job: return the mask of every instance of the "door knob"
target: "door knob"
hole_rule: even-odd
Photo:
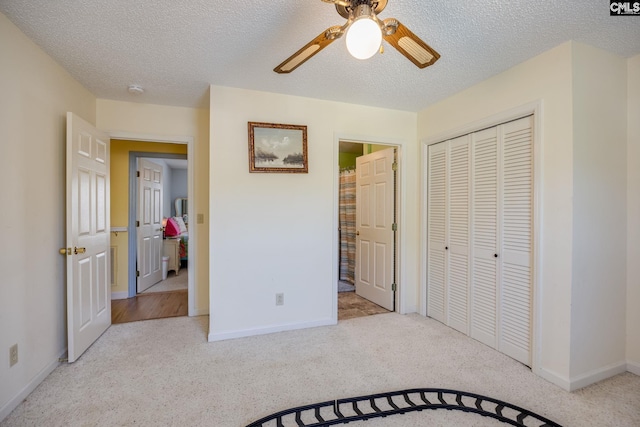
[[[445,250],[448,250],[448,246],[445,246]]]
[[[494,257],[497,258],[498,256],[497,252],[495,255],[494,253]]]
[[[82,247],[74,247],[74,252],[76,255],[80,254],[84,254],[86,252],[86,248]]]
[[[356,231],[356,235],[359,235],[360,234],[359,231]]]
[[[71,255],[71,248],[60,248],[59,250],[59,254],[64,255]]]

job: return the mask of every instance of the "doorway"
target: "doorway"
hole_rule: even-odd
[[[153,318],[170,317],[192,313],[195,302],[193,289],[195,270],[195,243],[187,235],[171,235],[174,250],[170,265],[154,285],[138,293],[137,285],[139,273],[137,223],[141,219],[138,213],[138,164],[144,159],[161,165],[162,175],[168,178],[163,188],[160,217],[166,219],[180,217],[187,230],[190,210],[194,210],[193,203],[193,162],[188,156],[191,138],[185,137],[186,141],[140,140],[130,138],[112,139],[112,192],[114,225],[127,224],[123,227],[112,227],[112,231],[124,231],[123,236],[112,239],[112,251],[114,262],[113,276],[118,278],[117,283],[112,283],[112,291],[116,285],[118,292],[112,292],[112,314],[118,317],[113,319],[115,323]],[[163,264],[162,257],[169,248],[164,243],[164,227],[157,221],[162,228],[155,265]],[[175,210],[178,198],[182,212],[178,215]],[[173,181],[179,181],[178,186]]]
[[[396,311],[396,296],[398,271],[397,204],[397,146],[356,141],[338,140],[339,181],[338,186],[338,219],[337,302],[338,320]]]

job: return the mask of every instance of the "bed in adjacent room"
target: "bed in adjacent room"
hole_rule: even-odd
[[[165,228],[165,238],[175,238],[180,240],[180,261],[188,261],[188,244],[189,238],[188,229],[185,222],[183,218],[177,216],[175,217],[168,218]]]

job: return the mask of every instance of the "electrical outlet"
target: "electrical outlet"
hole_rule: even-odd
[[[10,367],[11,367],[18,363],[18,344],[14,344],[14,345],[10,347],[9,351],[10,355],[9,359]]]
[[[284,305],[284,294],[282,293],[277,293],[276,296],[276,306],[280,306]]]

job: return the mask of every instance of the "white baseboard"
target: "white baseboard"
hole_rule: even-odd
[[[207,341],[212,342],[245,337],[281,332],[315,327],[335,325],[336,321],[332,319],[323,319],[317,321],[279,325],[261,328],[256,328],[218,333],[210,333]]]
[[[612,364],[604,367],[569,379],[549,370],[542,368],[535,373],[543,378],[567,391],[572,392],[627,371],[640,375],[640,365],[631,363],[619,362],[621,363]]]
[[[570,383],[569,379],[558,374],[552,371],[543,368],[539,368],[535,373],[544,379],[554,384],[567,391],[570,391]]]
[[[625,362],[621,362],[613,364],[604,367],[572,378],[571,381],[569,391],[574,391],[588,386],[595,383],[627,371],[628,364]]]
[[[0,408],[0,422],[6,418],[38,385],[56,368],[60,365],[59,359],[63,357],[67,351],[65,348],[58,357],[34,376],[18,394],[7,402],[4,406]]]
[[[189,316],[192,317],[207,315],[209,315],[209,310],[208,308],[204,309],[199,309],[195,308],[192,312],[189,312]]]
[[[128,297],[128,292],[126,291],[122,292],[112,292],[111,295],[111,299],[114,300],[127,299]]]

